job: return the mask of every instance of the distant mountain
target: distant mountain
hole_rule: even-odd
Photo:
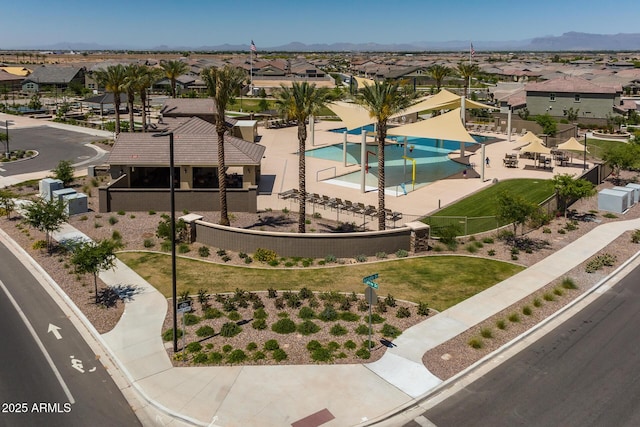
[[[474,48],[477,52],[488,51],[591,51],[598,50],[621,51],[631,51],[640,50],[640,33],[623,33],[610,35],[570,32],[557,36],[546,36],[523,40],[499,41],[473,41]],[[439,42],[421,41],[396,44],[360,43],[306,44],[298,42],[292,42],[285,45],[269,47],[257,45],[258,52],[280,51],[287,52],[408,52],[431,51],[469,51],[470,42],[457,40]],[[63,42],[50,45],[26,47],[10,46],[3,47],[7,49],[38,50],[72,50],[76,51],[99,50],[136,50],[169,51],[249,51],[249,44],[232,44],[193,46],[168,46],[144,47],[101,45],[94,43],[68,42]]]

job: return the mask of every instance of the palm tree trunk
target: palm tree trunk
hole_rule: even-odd
[[[133,112],[134,106],[134,96],[135,95],[132,94],[128,95],[128,109],[130,126],[129,127],[129,132],[135,132],[134,117],[134,110]]]
[[[306,137],[306,125],[305,120],[299,120],[298,125],[298,133],[299,147],[298,151],[299,163],[299,205],[298,228],[298,233],[305,233],[306,229],[305,218],[306,220],[306,164],[305,159]]]
[[[177,80],[173,79],[171,81],[171,88],[172,98],[176,99],[176,81]]]
[[[119,111],[120,107],[120,93],[115,93],[114,91],[114,96],[115,118],[115,131],[116,135],[120,133],[120,115]]]
[[[385,151],[384,153],[386,134],[386,123],[379,123],[378,126],[378,185],[378,226],[379,230],[385,230],[386,226],[385,201]]]
[[[141,102],[142,106],[142,111],[141,115],[142,121],[142,131],[145,132],[147,131],[147,119],[146,106],[147,102],[145,90],[144,88],[140,93]]]
[[[222,132],[218,131],[217,133],[218,137],[218,176],[219,186],[220,208],[220,225],[229,226],[230,222],[228,217],[227,196],[226,169],[225,165],[224,142],[224,129]]]

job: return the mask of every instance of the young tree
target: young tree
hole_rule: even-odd
[[[121,93],[125,92],[126,71],[125,67],[121,64],[109,66],[103,70],[99,70],[95,71],[96,80],[98,81],[100,85],[104,87],[107,92],[111,92],[113,94],[115,113],[115,133],[120,134],[120,101]]]
[[[101,271],[107,270],[114,267],[116,259],[115,251],[121,247],[120,243],[110,239],[106,239],[95,242],[89,241],[83,241],[73,246],[73,250],[70,261],[75,267],[75,272],[79,274],[92,274],[94,278],[94,285],[95,303],[98,303],[97,275]]]
[[[543,133],[553,137],[557,132],[557,122],[547,113],[543,114],[545,115],[540,115],[535,118],[536,123],[542,127]]]
[[[596,191],[592,182],[582,179],[575,179],[572,175],[566,174],[561,174],[553,177],[552,181],[558,197],[562,200],[564,208],[564,215],[566,219],[569,204],[572,200],[576,201],[582,198],[593,196]]]
[[[298,145],[299,199],[298,232],[304,234],[306,227],[305,221],[306,213],[306,164],[305,160],[306,152],[307,126],[306,122],[313,116],[317,114],[320,109],[326,105],[329,95],[328,89],[324,88],[317,88],[315,84],[310,84],[307,82],[294,82],[291,88],[283,85],[282,84],[276,95],[276,104],[279,111],[289,119],[293,119],[297,121],[298,129]]]
[[[365,86],[359,90],[357,102],[364,106],[369,112],[370,116],[376,120],[376,126],[377,132],[376,137],[378,148],[377,147],[378,163],[378,226],[379,230],[384,230],[386,226],[385,197],[385,153],[384,151],[388,125],[388,120],[394,115],[409,107],[414,98],[412,93],[402,89],[399,82],[389,81],[380,82],[376,81],[374,84]],[[362,161],[364,165],[364,158]]]
[[[172,98],[176,98],[176,85],[178,77],[179,77],[187,72],[189,68],[187,64],[178,60],[170,60],[168,61],[161,61],[160,65],[165,74],[165,77],[170,80]]]
[[[499,220],[513,224],[514,230],[514,234],[516,234],[518,224],[519,225],[524,225],[527,220],[535,213],[538,208],[536,204],[532,203],[520,196],[511,193],[507,191],[500,191],[497,196],[497,216]]]
[[[6,215],[7,219],[10,219],[11,213],[15,207],[15,194],[9,190],[5,189],[0,189],[0,208]]]
[[[39,198],[24,206],[24,219],[27,225],[45,233],[45,236],[48,252],[51,252],[51,233],[60,229],[63,223],[68,220],[68,214],[66,213],[65,204],[61,201],[53,199],[49,201]]]
[[[61,180],[63,183],[64,187],[66,187],[73,182],[75,178],[74,175],[74,170],[70,160],[61,160],[56,167],[52,171],[55,178]]]

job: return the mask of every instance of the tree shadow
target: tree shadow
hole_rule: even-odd
[[[361,226],[356,224],[355,222],[348,223],[346,222],[341,222],[336,225],[325,223],[319,223],[318,225],[324,229],[330,232],[335,233],[344,233],[361,231]]]
[[[273,215],[263,216],[259,215],[258,220],[253,224],[243,228],[248,229],[263,227],[269,227],[273,228],[289,226],[297,222],[292,219],[284,215],[274,216]]]

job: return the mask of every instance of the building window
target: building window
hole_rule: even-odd
[[[580,102],[580,94],[575,94],[574,97],[574,102]]]
[[[555,99],[556,97],[555,93],[550,93],[550,102],[553,102],[557,99]]]

